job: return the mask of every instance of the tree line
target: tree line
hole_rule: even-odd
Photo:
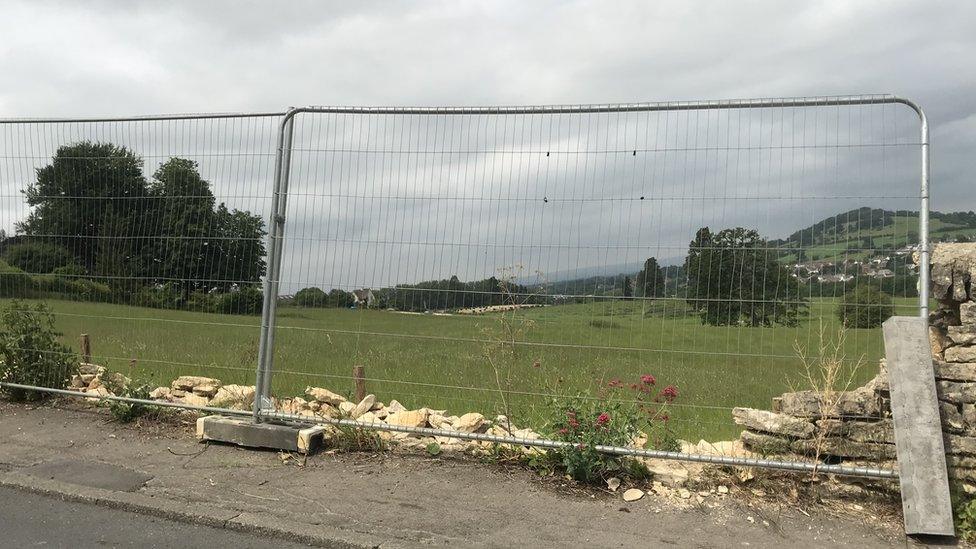
[[[164,161],[148,179],[143,172],[144,160],[124,146],[86,141],[60,147],[49,164],[36,170],[36,180],[23,191],[31,211],[27,218],[16,225],[17,234],[0,243],[8,271],[15,269],[30,278],[15,279],[20,287],[8,280],[3,294],[41,292],[72,294],[87,282],[88,298],[159,307],[250,313],[260,311],[261,293],[257,286],[265,272],[265,223],[259,216],[218,203],[209,182],[203,178],[195,161],[177,156]]]

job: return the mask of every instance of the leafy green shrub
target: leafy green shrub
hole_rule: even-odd
[[[62,334],[54,329],[54,317],[45,303],[39,303],[32,307],[26,303],[14,299],[0,315],[2,330],[0,334],[0,380],[11,383],[61,389],[66,387],[74,366],[74,358],[70,349],[57,340]],[[4,388],[5,392],[14,400],[39,400],[46,394],[22,389]]]
[[[58,297],[76,298],[85,301],[99,301],[103,302],[112,301],[113,293],[109,286],[89,279],[64,277],[50,274],[32,276],[34,287],[39,291],[48,294],[54,294]]]
[[[217,312],[225,314],[232,314],[253,315],[261,313],[263,302],[263,295],[260,289],[250,286],[244,286],[237,291],[221,295],[217,307]]]
[[[302,307],[325,307],[328,303],[328,295],[322,289],[315,287],[310,287],[299,290],[295,295],[293,301],[295,305]]]
[[[955,504],[954,512],[956,531],[958,536],[962,539],[968,542],[976,542],[976,498],[960,497]]]
[[[0,297],[32,297],[35,292],[35,283],[32,277],[19,268],[10,265],[0,260]]]
[[[183,304],[182,295],[178,288],[171,284],[164,284],[156,286],[145,286],[139,289],[133,294],[132,299],[133,304],[140,306],[154,308],[171,309],[180,308]]]
[[[637,382],[628,386],[618,380],[612,380],[602,392],[599,398],[588,398],[581,396],[568,400],[554,400],[551,409],[552,415],[549,425],[556,440],[573,443],[572,445],[548,452],[558,465],[576,480],[589,483],[599,482],[611,476],[643,477],[647,474],[646,467],[631,458],[598,452],[595,446],[629,446],[643,434],[648,435],[648,444],[657,449],[674,450],[676,440],[666,427],[669,420],[668,407],[678,396],[675,386],[668,386],[658,392],[655,388],[656,381],[653,375],[645,374]]]
[[[890,296],[879,290],[876,286],[868,284],[861,284],[843,298],[842,302],[837,306],[837,315],[845,328],[873,328],[878,327],[886,320],[894,314],[894,306]]]
[[[113,400],[108,400],[108,406],[109,410],[114,419],[121,423],[128,423],[148,413],[154,407],[139,403],[135,403]],[[119,388],[112,392],[114,395],[129,398],[135,398],[149,400],[151,390],[150,386],[145,384],[134,386],[130,383]]]
[[[62,266],[55,268],[52,272],[52,274],[67,277],[80,277],[85,276],[88,274],[86,269],[80,265],[72,263],[72,264]]]
[[[339,289],[331,289],[328,294],[328,307],[348,308],[352,306],[353,302],[353,296],[351,292],[347,292]]]
[[[187,308],[194,311],[211,312],[215,312],[217,309],[217,304],[219,300],[219,294],[212,294],[200,291],[194,291],[190,296],[187,302]]]
[[[26,242],[10,246],[4,253],[4,259],[12,265],[29,273],[37,274],[50,273],[57,269],[74,263],[74,257],[67,249],[53,244],[41,242]]]

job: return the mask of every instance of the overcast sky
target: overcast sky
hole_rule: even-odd
[[[917,100],[928,113],[932,131],[932,208],[940,210],[976,209],[971,160],[976,144],[976,2],[887,1],[883,2],[694,2],[689,0],[644,2],[242,2],[33,2],[4,2],[0,19],[0,117],[111,115],[182,112],[279,110],[289,105],[480,105],[623,102],[874,93],[893,93]],[[378,283],[364,275],[347,285]],[[443,274],[437,269],[407,277]],[[654,241],[666,248],[672,242],[662,237]],[[683,231],[674,242],[688,242]],[[619,224],[620,236],[630,230]]]

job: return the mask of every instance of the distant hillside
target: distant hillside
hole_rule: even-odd
[[[769,245],[783,249],[783,261],[805,261],[834,259],[842,256],[848,259],[861,259],[877,253],[894,251],[918,243],[918,211],[895,211],[864,207],[827,218],[791,234],[788,238],[770,240]],[[969,211],[948,213],[930,212],[930,237],[933,242],[948,241],[976,241],[976,213]]]
[[[880,256],[892,256],[892,261],[875,265],[875,269],[888,269],[894,274],[888,285],[894,288],[907,285],[906,280],[915,276],[911,270],[911,256],[903,250],[918,243],[918,211],[896,211],[863,207],[828,217],[810,226],[795,231],[786,238],[768,240],[769,249],[778,249],[779,261],[785,264],[809,262],[820,260],[861,262]],[[643,264],[625,264],[560,272],[548,277],[547,291],[552,294],[593,295],[613,295],[618,293],[623,276],[634,277]],[[976,241],[976,212],[930,213],[930,237],[932,242],[953,241]],[[674,294],[681,279],[680,268],[684,258],[671,258],[660,262],[664,266],[672,266],[668,272],[669,284],[675,285],[668,293]],[[845,271],[826,273],[835,277]],[[859,271],[860,267],[850,267],[851,272]],[[712,226],[713,231],[728,228]],[[534,280],[522,282],[533,286]],[[891,291],[898,296],[905,292]]]

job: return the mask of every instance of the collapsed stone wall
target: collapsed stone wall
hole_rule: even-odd
[[[890,392],[883,358],[878,375],[864,386],[827,396],[813,391],[790,392],[773,399],[771,411],[743,408],[733,409],[733,419],[745,428],[740,439],[747,448],[762,454],[787,454],[833,462],[853,462],[891,468],[896,457],[890,407]],[[965,491],[976,492],[976,283],[976,244],[937,244],[931,257],[931,297],[939,302],[929,318],[930,339],[950,477],[956,480]]]

